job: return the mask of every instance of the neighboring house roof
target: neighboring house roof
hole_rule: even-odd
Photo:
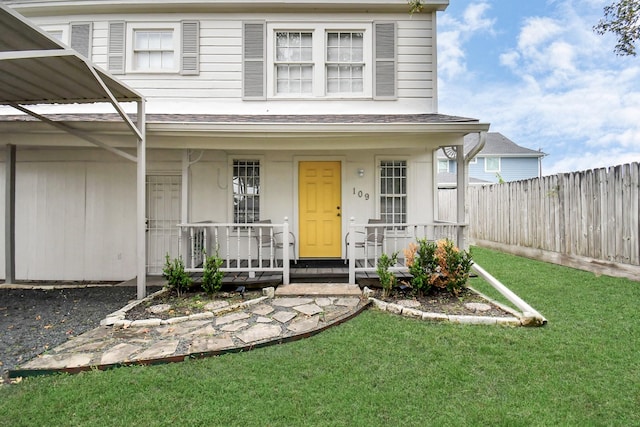
[[[437,176],[438,188],[456,188],[457,184],[457,175],[453,173],[447,172],[439,172]],[[492,184],[492,182],[480,179],[469,177],[469,185],[477,185]]]
[[[546,153],[520,146],[500,133],[496,132],[487,132],[485,145],[477,156],[486,157],[486,156],[499,157],[544,157]],[[468,134],[465,138],[464,150],[466,155],[478,142],[479,134]],[[441,149],[438,152],[438,158],[443,159],[447,158]]]

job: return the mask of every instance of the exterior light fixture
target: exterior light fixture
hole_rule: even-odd
[[[357,171],[359,177],[363,177],[364,175],[364,170],[363,168],[359,168]]]

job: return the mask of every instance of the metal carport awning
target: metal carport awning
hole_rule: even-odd
[[[74,50],[68,48],[28,21],[18,13],[0,3],[0,101],[0,105],[10,106],[73,135],[136,163],[137,167],[136,265],[137,277],[137,298],[142,299],[146,293],[145,195],[146,155],[145,100],[142,95],[102,70]],[[31,110],[27,106],[49,104],[73,104],[110,103],[137,140],[137,152],[135,156],[97,140],[87,131],[76,129],[64,123],[53,121]],[[5,283],[15,282],[15,183],[16,145],[7,145],[5,223]],[[123,102],[137,102],[137,114],[135,122],[131,120],[122,107]]]

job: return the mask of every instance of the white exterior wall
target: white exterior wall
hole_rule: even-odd
[[[125,280],[135,276],[135,165],[129,162],[103,159],[114,156],[100,150],[18,150],[16,169],[16,278],[20,280]],[[0,179],[4,195],[4,173]],[[4,266],[4,245],[1,251]]]
[[[92,61],[106,69],[107,59],[108,21],[124,20],[129,25],[153,23],[164,24],[179,24],[181,20],[196,20],[200,22],[200,74],[193,76],[185,76],[178,73],[127,73],[116,77],[139,91],[147,98],[147,113],[257,114],[338,114],[342,113],[389,114],[437,113],[436,82],[435,41],[433,37],[434,15],[429,13],[411,15],[407,13],[391,14],[284,14],[280,13],[262,14],[243,13],[239,14],[148,14],[84,15],[57,17],[32,17],[31,19],[45,29],[63,27],[72,22],[93,22]],[[340,99],[336,98],[253,101],[242,101],[242,22],[253,20],[284,23],[297,22],[301,30],[319,23],[345,22],[345,28],[349,30],[351,22],[369,24],[375,21],[393,21],[397,23],[397,99],[388,101],[374,100],[370,97],[361,99]],[[365,67],[372,67],[374,63],[368,62]],[[268,34],[267,43],[272,42]]]

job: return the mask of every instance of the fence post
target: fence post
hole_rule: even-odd
[[[289,284],[290,278],[290,273],[289,250],[289,228],[288,217],[284,217],[283,231],[282,242],[283,246],[282,250],[283,256],[283,284],[285,285]]]

